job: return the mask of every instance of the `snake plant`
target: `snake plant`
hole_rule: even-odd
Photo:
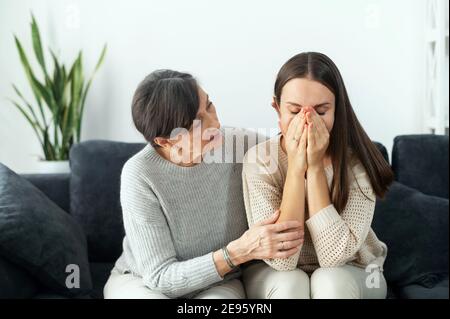
[[[41,70],[41,80],[33,69],[19,39],[14,35],[15,42],[19,56],[34,97],[34,104],[28,101],[16,85],[12,85],[17,97],[16,99],[9,99],[12,103],[25,118],[31,126],[36,134],[45,156],[45,160],[52,161],[67,160],[70,148],[73,144],[80,142],[83,115],[86,98],[94,76],[104,60],[106,52],[106,44],[94,69],[87,82],[83,72],[83,58],[81,49],[69,70],[62,64],[53,51],[49,49],[51,57],[52,71],[47,70],[39,29],[33,14],[31,20],[31,26],[32,44],[35,57]]]

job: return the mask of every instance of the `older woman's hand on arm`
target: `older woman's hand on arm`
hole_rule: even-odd
[[[298,221],[292,220],[276,223],[279,216],[280,212],[276,211],[272,216],[267,219],[253,225],[239,238],[227,245],[233,264],[238,265],[253,260],[276,259],[285,259],[297,253],[299,249],[298,247],[303,244],[303,225]],[[218,269],[219,273],[225,273],[231,270],[225,261],[221,251],[215,251],[215,257],[216,265]]]

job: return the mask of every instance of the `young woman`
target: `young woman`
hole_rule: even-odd
[[[275,224],[277,213],[247,229],[242,191],[242,157],[233,161],[235,148],[232,141],[245,147],[242,140],[255,141],[256,137],[251,138],[249,131],[237,130],[219,130],[220,126],[213,103],[191,75],[169,70],[160,70],[152,73],[141,82],[135,93],[132,104],[132,116],[136,127],[148,143],[143,149],[127,161],[122,170],[120,195],[125,232],[122,255],[117,261],[104,288],[104,298],[246,298],[240,276],[239,265],[253,259],[285,258],[295,254],[304,239],[300,221],[287,221]],[[255,245],[262,234],[270,236],[263,246]],[[278,251],[279,242],[284,242],[284,251]],[[217,158],[216,154],[225,154],[224,158]]]
[[[273,106],[278,115],[281,134],[250,149],[244,158],[243,179],[244,196],[248,222],[250,226],[272,216],[274,210],[281,209],[277,223],[295,219],[305,226],[305,241],[297,253],[287,258],[266,259],[264,263],[252,263],[243,271],[243,278],[249,298],[386,298],[386,283],[382,273],[387,247],[376,236],[371,227],[376,197],[382,197],[393,179],[393,173],[381,154],[364,131],[353,110],[342,78],[335,64],[326,56],[319,53],[310,52],[296,55],[286,62],[279,72],[275,85]]]

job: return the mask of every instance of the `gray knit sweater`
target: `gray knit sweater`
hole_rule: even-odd
[[[243,157],[248,148],[263,140],[262,136],[247,130],[223,128],[224,142],[220,148],[208,154],[202,162],[192,167],[181,167],[162,158],[151,145],[147,145],[139,152],[127,161],[122,170],[120,195],[125,233],[122,254],[115,264],[115,269],[121,273],[130,272],[142,278],[144,283],[149,289],[162,293],[171,298],[181,297],[188,298],[203,290],[221,282],[239,276],[239,271],[231,273],[222,278],[218,273],[215,266],[212,253],[242,235],[248,227],[244,205],[241,174]]]

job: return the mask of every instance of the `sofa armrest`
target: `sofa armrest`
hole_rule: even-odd
[[[70,189],[69,191],[70,174],[24,174],[20,176],[22,176],[43,192],[50,199],[67,212],[70,213]]]
[[[416,189],[426,194],[449,199],[449,136],[439,135],[424,134],[420,135],[402,135],[395,137],[392,153],[392,167],[397,181],[412,188]]]

